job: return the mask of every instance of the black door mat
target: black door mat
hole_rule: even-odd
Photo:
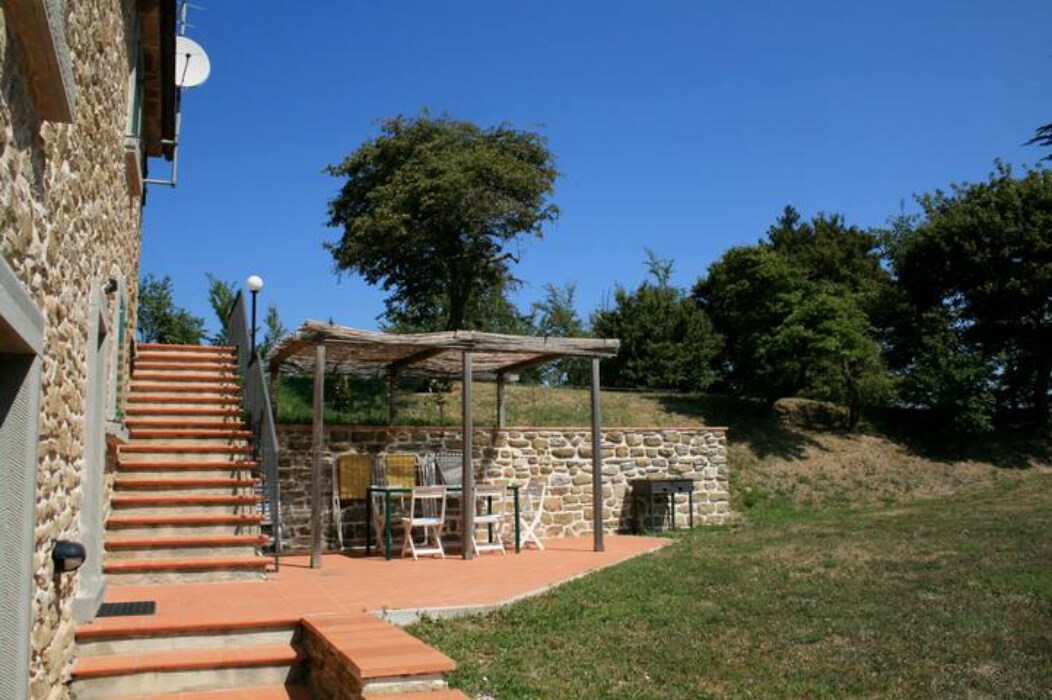
[[[137,616],[140,615],[153,615],[156,611],[156,601],[132,601],[134,602],[106,603],[101,606],[97,613],[97,617]]]

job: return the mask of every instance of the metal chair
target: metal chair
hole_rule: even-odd
[[[462,485],[463,451],[442,451],[434,454],[434,462],[442,483],[448,486],[454,486],[458,487]]]
[[[473,550],[477,553],[488,551],[500,551],[502,555],[506,554],[500,531],[506,508],[508,490],[506,486],[498,485],[479,485],[474,488],[474,503],[475,507],[474,526],[471,536]],[[480,526],[485,526],[492,536],[493,529],[497,530],[495,537],[491,536],[481,543],[477,540],[477,531]]]
[[[530,481],[520,489],[520,539],[522,546],[526,546],[531,540],[543,552],[544,546],[540,538],[537,534],[537,530],[542,518],[547,489],[547,484],[543,481]]]
[[[445,510],[446,488],[442,486],[421,486],[413,488],[406,514],[401,520],[404,534],[402,553],[403,558],[408,550],[415,561],[422,554],[436,554],[445,559],[441,537],[445,521]],[[411,534],[415,528],[422,528],[424,536],[423,544],[418,547]]]

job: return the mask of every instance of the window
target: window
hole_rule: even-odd
[[[28,696],[28,678],[33,571],[34,522],[40,390],[40,356],[43,346],[43,317],[6,263],[0,258],[0,467],[3,471],[3,487],[0,491],[0,596],[5,613],[0,618],[0,686],[12,700],[22,700]]]
[[[73,122],[75,95],[70,53],[66,39],[65,26],[66,0],[22,0],[18,2],[5,2],[3,6],[6,18],[10,23],[26,56],[29,88],[33,98],[37,114],[40,119],[58,122]]]

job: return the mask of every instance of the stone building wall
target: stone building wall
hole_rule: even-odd
[[[632,528],[631,498],[626,501],[629,480],[649,476],[670,476],[694,478],[695,524],[721,524],[730,517],[725,429],[709,427],[676,428],[614,428],[603,432],[604,531],[624,531]],[[540,536],[555,537],[592,533],[592,463],[591,434],[588,428],[515,427],[509,428],[475,428],[476,482],[515,483],[542,479],[549,485]],[[331,459],[338,453],[425,452],[462,449],[461,431],[449,428],[405,426],[388,427],[332,426],[325,430],[326,447],[323,480],[323,517],[326,547],[337,546],[331,510]],[[288,551],[306,551],[310,542],[311,426],[282,425],[278,426],[284,544]],[[364,536],[364,503],[352,505],[344,511],[345,534],[359,543]],[[675,515],[677,526],[688,524],[687,499],[678,496]]]
[[[77,575],[64,575],[55,586],[49,554],[54,539],[78,539],[85,436],[84,420],[91,288],[113,277],[126,282],[129,307],[129,327],[134,327],[140,239],[140,198],[129,195],[124,166],[123,145],[127,114],[128,59],[125,30],[135,3],[121,0],[79,0],[65,3],[65,23],[76,87],[75,122],[68,124],[40,121],[29,93],[24,46],[2,10],[0,16],[0,251],[46,318],[42,381],[35,543],[32,647],[30,690],[32,698],[66,698],[73,651],[72,601],[77,587]],[[117,294],[103,298],[105,318],[112,319],[116,314]]]

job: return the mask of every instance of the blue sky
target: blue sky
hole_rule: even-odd
[[[326,226],[326,205],[339,183],[321,171],[376,134],[379,118],[428,110],[491,125],[504,121],[545,133],[562,173],[554,200],[564,212],[543,240],[526,243],[516,273],[526,282],[515,298],[523,308],[541,296],[544,284],[577,282],[579,310],[584,318],[620,283],[633,288],[644,277],[644,246],[675,260],[674,282],[687,287],[729,246],[756,242],[788,202],[805,214],[836,211],[862,227],[880,226],[916,193],[985,177],[998,157],[1019,166],[1034,163],[1045,153],[1023,145],[1037,125],[1052,121],[1052,3],[1041,1],[748,2],[744,0],[467,1],[248,3],[196,0],[205,10],[191,10],[189,35],[207,48],[213,68],[208,82],[185,93],[178,188],[151,187],[145,212],[142,272],[173,277],[177,302],[212,321],[206,298],[206,271],[237,282],[256,272],[267,281],[260,301],[277,303],[285,325],[293,329],[308,317],[374,329],[384,294],[350,275],[338,280],[322,244],[339,234]]]

